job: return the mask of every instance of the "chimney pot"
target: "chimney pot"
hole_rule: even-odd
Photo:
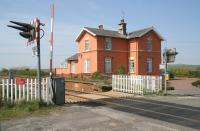
[[[99,25],[98,28],[102,30],[103,30],[103,25]]]
[[[124,34],[122,35],[127,35],[126,30],[126,24],[124,19],[121,19],[119,25],[118,23],[119,27],[119,33]]]
[[[124,19],[121,19],[121,23],[124,23]]]

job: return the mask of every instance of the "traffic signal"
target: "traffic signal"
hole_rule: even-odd
[[[169,48],[171,49],[166,49],[163,54],[163,56],[164,60],[168,63],[172,63],[175,62],[175,58],[178,53],[177,51],[176,53],[176,48]]]
[[[23,32],[19,32],[20,36],[22,36],[24,38],[28,39],[28,42],[30,42],[34,40],[35,38],[35,27],[30,24],[18,22],[13,21],[9,21],[12,23],[17,25],[19,26],[8,25],[6,26],[19,30]]]

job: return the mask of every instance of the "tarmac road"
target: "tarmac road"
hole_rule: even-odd
[[[78,131],[82,130],[91,131],[112,131],[110,130],[119,131],[123,131],[121,130],[130,131],[175,131],[179,130],[183,131],[196,130],[200,130],[200,108],[172,103],[165,102],[161,102],[153,100],[143,98],[123,99],[103,98],[105,99],[99,99],[94,101],[84,102],[77,104],[67,105],[60,110],[53,112],[47,116],[33,117],[29,117],[16,120],[12,120],[1,123],[1,130],[21,130],[19,131],[28,130],[61,130]]]

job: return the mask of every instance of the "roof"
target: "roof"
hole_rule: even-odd
[[[75,54],[67,58],[66,61],[71,61],[78,60],[78,53]]]
[[[138,30],[132,32],[127,35],[120,34],[118,31],[108,30],[104,29],[100,29],[88,27],[84,27],[79,34],[76,39],[77,42],[81,37],[85,31],[89,33],[94,36],[104,36],[113,37],[127,39],[140,37],[147,33],[148,32],[152,30],[159,36],[161,40],[165,40],[164,39],[160,34],[161,33],[158,33],[154,27],[150,27]]]
[[[134,31],[130,33],[129,32],[128,38],[135,38],[140,37],[152,30],[159,36],[161,40],[165,40],[164,39],[160,34],[160,32],[159,34],[157,30],[156,32],[156,30],[153,26],[151,27],[150,27],[138,30]]]
[[[76,39],[76,41],[78,41],[84,32],[85,31],[89,33],[94,36],[106,36],[110,37],[123,38],[125,39],[126,37],[126,35],[121,34],[117,31],[102,29],[100,29],[88,27],[84,27],[81,31]]]

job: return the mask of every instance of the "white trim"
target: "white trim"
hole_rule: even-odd
[[[78,41],[84,32],[85,31],[89,33],[94,36],[96,36],[96,34],[95,34],[84,27],[79,33],[75,40],[77,43]]]

